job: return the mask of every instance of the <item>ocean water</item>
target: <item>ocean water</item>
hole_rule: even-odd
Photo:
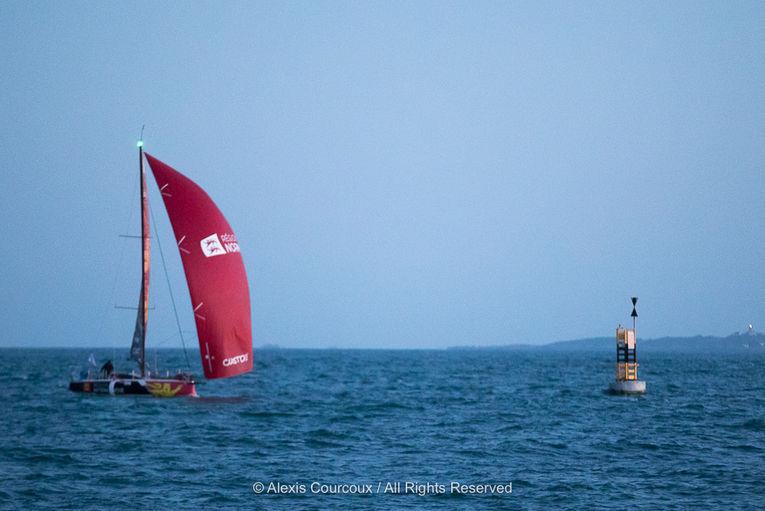
[[[199,384],[200,398],[107,397],[72,394],[66,389],[70,369],[84,365],[90,350],[2,349],[0,354],[0,393],[3,409],[0,419],[0,509],[267,509],[272,510],[325,509],[765,509],[765,357],[694,355],[650,353],[641,358],[641,377],[649,383],[644,397],[614,397],[603,392],[612,376],[612,352],[448,351],[255,350],[255,372],[238,378]],[[512,485],[512,493],[452,493],[451,483]],[[168,369],[182,366],[182,352],[166,351],[158,353]],[[289,484],[296,493],[267,493],[269,483]],[[407,482],[421,484],[420,492],[405,492]],[[111,350],[94,351],[99,359],[111,358]],[[252,490],[257,483],[265,485],[262,494]],[[335,488],[331,484],[360,485]]]

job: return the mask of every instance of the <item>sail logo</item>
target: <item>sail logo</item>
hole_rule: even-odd
[[[247,362],[249,357],[247,353],[241,354],[236,356],[224,359],[222,363],[224,367],[229,367],[235,365],[241,364]]]
[[[219,255],[224,255],[226,252],[223,247],[217,234],[213,234],[201,240],[200,243],[203,254],[207,257],[211,257]]]
[[[236,237],[232,234],[223,234],[219,237],[216,232],[200,241],[200,246],[205,257],[212,257],[229,253],[240,252],[240,249]]]

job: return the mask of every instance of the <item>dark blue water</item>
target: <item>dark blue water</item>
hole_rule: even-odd
[[[408,509],[752,509],[765,509],[765,358],[645,354],[640,375],[648,381],[648,394],[637,399],[603,394],[612,373],[612,353],[558,353],[510,351],[256,351],[255,371],[248,376],[199,385],[200,398],[101,397],[72,394],[66,389],[70,367],[83,364],[90,350],[38,350],[0,349],[0,394],[4,408],[0,420],[0,508],[5,509]],[[324,495],[312,493],[311,483],[382,484],[405,481],[445,485],[445,494]],[[512,482],[512,494],[465,495],[449,492],[451,481],[470,484]],[[252,489],[255,482],[304,485],[305,494],[256,494]],[[180,352],[159,352],[170,369],[182,364]],[[111,351],[95,351],[98,358],[111,357]]]

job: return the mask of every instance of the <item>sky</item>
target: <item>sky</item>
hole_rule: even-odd
[[[629,322],[630,296],[639,296],[639,336],[729,334],[750,324],[765,331],[765,4],[761,2],[340,2],[61,2],[5,1],[0,3],[0,148],[0,208],[5,245],[0,266],[0,346],[93,346],[129,348],[135,312],[114,308],[138,303],[140,246],[119,234],[137,234],[137,137],[145,124],[145,149],[199,183],[219,205],[237,234],[249,277],[255,345],[276,344],[286,347],[412,348],[529,343],[612,335],[616,325]],[[180,262],[155,184],[150,180],[152,205],[183,327],[193,340],[194,325]],[[167,286],[155,251],[148,345],[178,346]]]

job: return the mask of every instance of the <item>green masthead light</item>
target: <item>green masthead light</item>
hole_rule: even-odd
[[[143,147],[143,141],[141,140],[140,139],[137,143],[137,147],[139,148]]]

